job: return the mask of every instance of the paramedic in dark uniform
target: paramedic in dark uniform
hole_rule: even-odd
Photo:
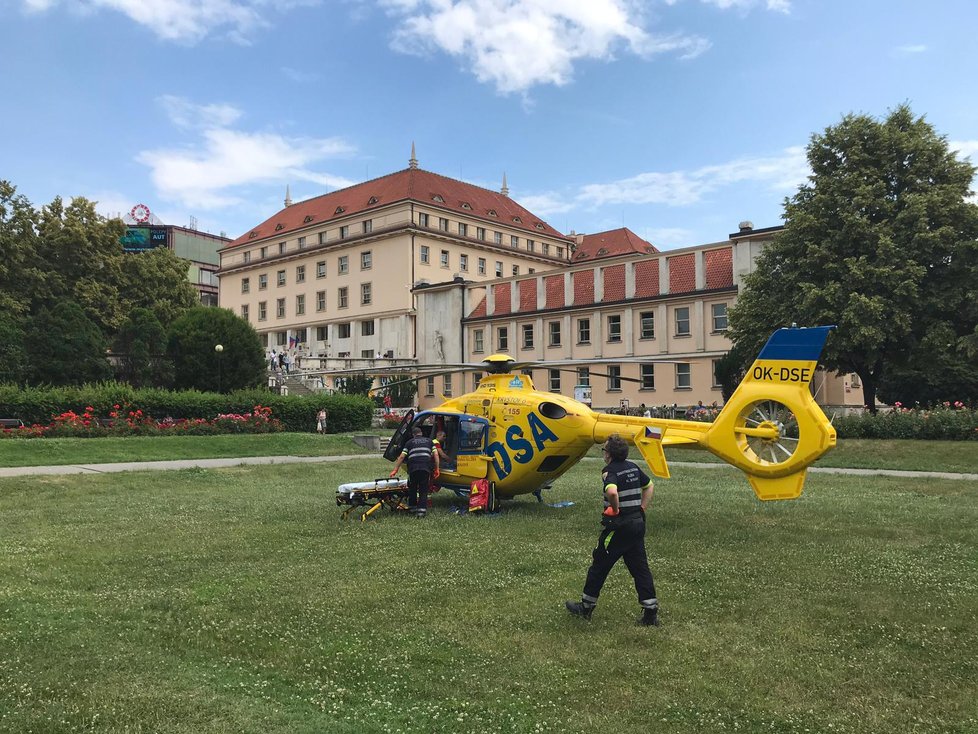
[[[398,458],[390,475],[391,479],[396,476],[402,464],[406,461],[408,466],[409,512],[420,517],[425,517],[428,503],[428,493],[433,471],[433,475],[436,479],[439,474],[439,458],[431,439],[424,436],[422,429],[416,426],[412,430],[413,436],[405,444],[401,454]]]
[[[639,624],[658,626],[658,604],[652,575],[648,563],[644,540],[645,532],[645,513],[653,496],[653,485],[649,477],[635,464],[627,460],[628,444],[616,434],[608,439],[604,448],[604,457],[607,464],[602,471],[604,485],[605,507],[602,519],[603,528],[593,553],[593,562],[588,570],[581,602],[567,601],[564,605],[572,615],[590,619],[605,580],[617,561],[622,558],[633,579],[642,611]]]

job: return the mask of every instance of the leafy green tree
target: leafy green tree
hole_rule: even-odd
[[[344,377],[342,380],[337,380],[337,388],[339,393],[349,395],[368,395],[373,387],[374,377],[365,373],[358,373]]]
[[[173,372],[172,362],[166,354],[167,343],[166,332],[153,312],[144,308],[136,308],[130,314],[122,326],[115,340],[114,349],[118,357],[118,365],[117,372],[120,379],[136,387],[166,387],[172,382]]]
[[[38,214],[26,198],[17,194],[14,185],[0,179],[0,313],[28,314],[37,294],[46,291],[43,274],[39,267],[45,265],[38,257],[37,248],[38,244],[37,227]]]
[[[813,136],[806,153],[813,174],[785,204],[785,228],[756,260],[756,270],[746,278],[745,289],[731,313],[731,337],[749,352],[757,352],[776,326],[834,324],[840,327],[829,340],[822,361],[827,368],[840,373],[855,372],[862,380],[865,404],[875,411],[877,390],[889,370],[908,364],[913,354],[921,355],[926,335],[943,322],[955,335],[952,345],[972,331],[976,294],[975,243],[978,236],[978,207],[968,201],[975,167],[956,158],[946,142],[922,117],[917,117],[903,104],[881,122],[864,115],[847,115],[839,124]]]
[[[22,384],[26,379],[28,372],[28,357],[24,348],[25,338],[24,323],[23,318],[11,310],[0,309],[0,383]]]
[[[111,379],[112,371],[106,357],[108,343],[99,328],[85,313],[78,303],[71,301],[63,301],[49,310],[43,309],[32,318],[26,330],[26,347],[29,381],[33,384],[64,385],[78,385]]]
[[[150,309],[165,330],[182,313],[200,304],[199,296],[187,277],[190,262],[178,257],[167,248],[157,248],[148,252],[123,254],[121,265],[121,279],[119,287],[123,310],[128,311],[135,308]]]
[[[748,351],[743,343],[737,344],[735,343],[727,354],[717,360],[715,370],[716,378],[721,386],[723,402],[729,400],[736,388],[743,379],[757,354]]]
[[[415,396],[417,392],[417,381],[407,381],[398,376],[390,377],[392,381],[392,386],[388,387],[383,387],[379,390],[375,400],[382,408],[384,404],[384,398],[388,396],[391,398],[391,407],[409,407],[415,405]]]
[[[265,384],[266,368],[264,353],[258,334],[250,324],[227,309],[200,306],[188,310],[174,321],[168,332],[168,354],[174,366],[174,385],[179,389],[196,389],[204,391],[229,392],[240,389],[254,388]],[[224,349],[219,352],[214,349],[219,345]]]

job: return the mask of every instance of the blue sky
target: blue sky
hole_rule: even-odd
[[[978,105],[975,42],[978,6],[973,0],[586,0],[0,0],[0,91],[6,107],[0,119],[0,172],[37,206],[76,194],[99,201],[99,210],[110,215],[144,202],[163,222],[185,226],[195,216],[200,229],[237,236],[280,209],[287,183],[296,201],[407,167],[412,140],[422,168],[497,190],[505,173],[513,197],[562,231],[597,232],[625,225],[663,249],[723,240],[744,218],[763,228],[781,223],[782,204],[808,173],[803,151],[811,135],[854,111],[879,116],[907,101],[960,151],[978,163]]]

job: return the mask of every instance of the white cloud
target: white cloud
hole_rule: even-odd
[[[896,53],[903,55],[907,55],[923,53],[927,50],[927,46],[922,44],[909,44],[900,46],[895,49]]]
[[[58,5],[64,5],[70,10],[83,13],[107,10],[122,13],[135,22],[148,28],[159,37],[165,40],[195,43],[214,33],[223,33],[235,41],[246,42],[247,36],[254,31],[267,25],[260,11],[268,6],[267,0],[23,0],[26,10],[34,12],[42,12],[54,9]],[[281,3],[275,9],[284,10]],[[285,3],[290,7],[296,3]]]
[[[393,47],[398,51],[418,54],[441,51],[464,60],[479,81],[492,84],[502,93],[524,92],[538,84],[565,85],[572,79],[574,62],[584,59],[610,60],[620,48],[643,57],[675,51],[685,58],[695,57],[709,48],[709,42],[699,37],[679,34],[654,35],[644,30],[636,5],[628,0],[476,0],[380,0],[399,20],[399,28],[394,34]]]
[[[973,140],[969,141],[949,141],[948,144],[951,150],[956,152],[959,158],[971,157],[972,162],[978,165],[978,140]]]
[[[644,233],[643,238],[650,242],[659,249],[669,249],[687,246],[698,243],[693,241],[694,233],[690,230],[682,228],[650,228]]]
[[[230,129],[229,125],[240,117],[240,111],[228,105],[196,105],[179,97],[165,97],[160,100],[176,125],[198,131],[201,139],[191,148],[146,150],[139,153],[136,159],[151,168],[151,178],[161,197],[189,206],[214,209],[239,203],[243,200],[235,192],[251,185],[304,181],[331,187],[349,186],[352,182],[345,178],[311,170],[310,165],[327,159],[352,153],[354,147],[339,138],[292,138],[269,132],[247,132]]]
[[[767,10],[779,12],[786,14],[790,12],[791,4],[790,0],[756,0],[700,0],[705,4],[709,4],[724,10],[734,8],[742,10],[748,10],[759,4],[764,4]],[[673,5],[677,4],[679,0],[666,0],[666,5]]]
[[[520,204],[530,211],[543,217],[545,217],[555,214],[565,213],[571,211],[575,206],[574,202],[563,199],[560,195],[553,192],[546,192],[541,194],[519,197]]]
[[[742,158],[722,164],[706,166],[690,171],[649,172],[609,183],[583,185],[576,201],[595,206],[610,204],[663,204],[673,206],[684,206],[696,203],[709,193],[732,184],[750,181],[766,184],[776,190],[788,190],[804,182],[809,173],[804,147],[797,146],[786,149],[780,155],[765,157]]]

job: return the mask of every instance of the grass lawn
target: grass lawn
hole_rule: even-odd
[[[0,480],[0,731],[201,732],[798,732],[973,732],[978,730],[978,553],[978,488],[975,482],[811,475],[798,501],[760,504],[739,474],[677,467],[672,480],[658,483],[648,543],[664,620],[661,629],[638,628],[635,594],[624,568],[614,570],[591,623],[569,618],[562,600],[578,597],[598,525],[597,466],[584,461],[547,493],[547,501],[572,500],[577,504],[559,510],[523,497],[492,518],[449,515],[454,498],[440,492],[426,521],[384,514],[377,521],[340,523],[332,497],[338,483],[378,475],[387,462],[372,458],[344,463]]]
[[[185,436],[82,439],[0,439],[0,467],[103,463],[179,459],[290,455],[299,456],[335,455],[366,453],[351,441],[350,434],[318,435],[305,432],[261,435]],[[826,467],[873,468],[978,473],[978,442],[887,440],[852,440],[844,440],[815,465]],[[698,462],[721,462],[707,452],[669,448],[666,458],[671,461]],[[589,455],[600,459],[600,448],[596,446]],[[378,429],[364,432],[378,434]]]

